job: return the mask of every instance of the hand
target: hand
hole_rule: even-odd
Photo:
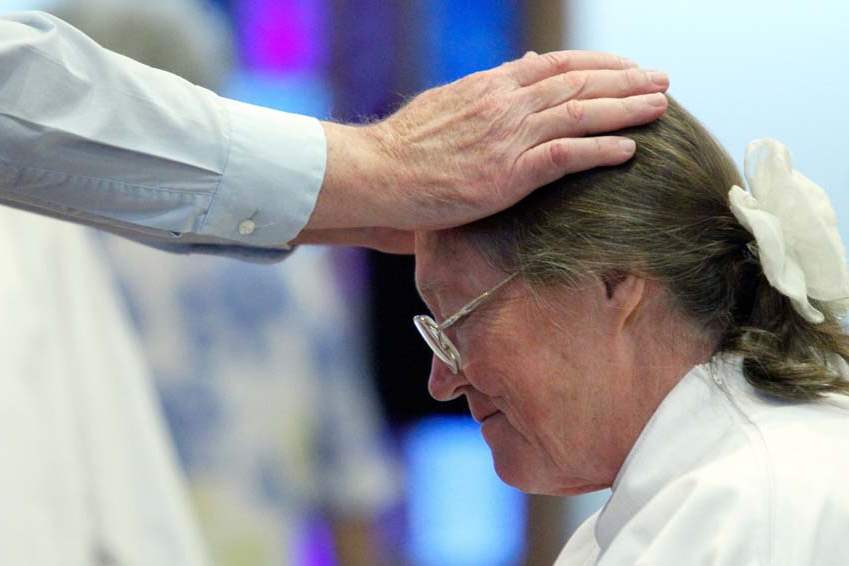
[[[362,241],[364,227],[405,231],[449,228],[471,222],[513,205],[533,190],[564,175],[598,166],[619,164],[629,159],[636,150],[631,139],[595,135],[653,121],[665,111],[668,80],[664,74],[637,69],[632,62],[605,53],[565,51],[540,55],[531,53],[523,58],[422,93],[385,121],[362,127],[323,123],[328,141],[328,160],[325,180],[316,207],[304,233],[294,242],[320,241],[322,232],[342,242],[348,229]],[[378,230],[373,233],[385,235],[387,230]]]

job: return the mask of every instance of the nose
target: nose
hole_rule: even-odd
[[[462,369],[456,374],[452,373],[448,366],[433,355],[428,384],[429,393],[435,399],[441,401],[450,401],[460,396],[462,392],[460,389],[468,383],[463,373]]]

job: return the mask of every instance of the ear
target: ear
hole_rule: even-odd
[[[616,329],[621,329],[628,325],[637,313],[646,296],[646,279],[630,273],[615,272],[602,277],[606,293],[606,302],[613,314],[612,321]]]

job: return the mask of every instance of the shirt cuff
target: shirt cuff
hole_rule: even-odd
[[[251,105],[224,98],[220,98],[230,129],[229,157],[219,186],[210,205],[205,222],[198,232],[202,235],[211,236],[241,243],[248,246],[285,248],[305,226],[315,206],[325,173],[327,151],[324,131],[317,119]]]

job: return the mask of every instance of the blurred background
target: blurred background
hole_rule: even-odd
[[[279,266],[256,266],[219,258],[177,257],[100,236],[94,244],[104,252],[137,329],[212,558],[220,565],[313,565],[352,564],[479,565],[550,564],[579,521],[604,504],[606,492],[573,498],[527,497],[501,483],[492,469],[489,451],[462,403],[438,404],[429,399],[425,385],[431,356],[411,325],[412,316],[426,311],[414,292],[413,259],[347,250],[303,249]],[[849,216],[849,161],[843,155],[849,116],[842,103],[849,85],[842,54],[849,52],[849,6],[839,1],[751,1],[501,0],[146,0],[4,0],[1,10],[42,9],[56,13],[107,46],[233,98],[328,119],[357,123],[384,117],[416,92],[535,50],[574,48],[612,51],[671,74],[673,95],[707,125],[739,163],[748,140],[774,136],[790,146],[797,168],[831,192],[840,218]]]

